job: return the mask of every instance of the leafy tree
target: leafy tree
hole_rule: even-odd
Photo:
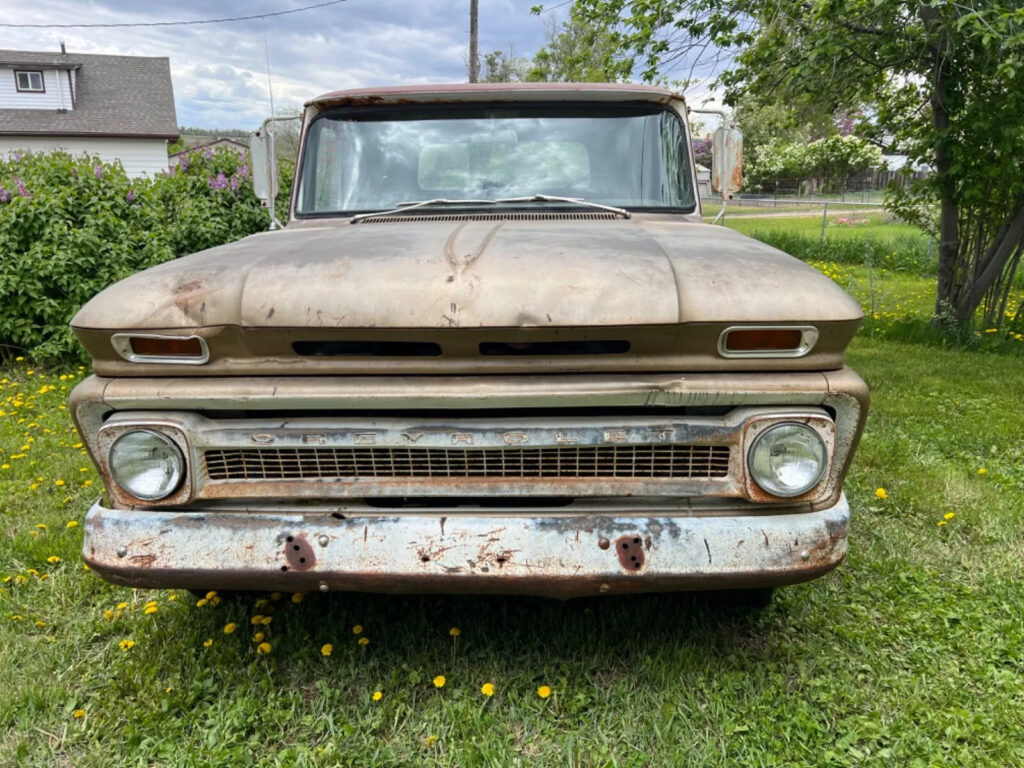
[[[632,68],[631,62],[619,55],[617,36],[608,24],[582,17],[574,5],[567,20],[563,25],[550,24],[547,29],[547,42],[535,55],[525,79],[534,82],[620,82],[628,79]]]
[[[799,3],[766,3],[759,0],[577,0],[573,11],[584,21],[614,29],[611,35],[631,64],[641,65],[645,79],[656,79],[662,64],[713,46],[733,52],[733,67],[720,78],[733,100],[743,91],[783,103],[818,103],[831,114],[840,109],[872,116],[860,127],[887,148],[933,167],[934,173],[892,197],[893,207],[930,228],[929,211],[938,204],[938,283],[934,322],[968,326],[982,304],[987,325],[1001,323],[1024,244],[1024,10],[1018,0],[871,0],[805,0]]]
[[[511,45],[508,52],[496,50],[484,55],[484,72],[479,81],[492,83],[501,82],[519,82],[524,81],[532,63],[529,59],[516,57]]]

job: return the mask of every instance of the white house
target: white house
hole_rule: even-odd
[[[63,44],[61,53],[0,50],[0,154],[5,156],[14,151],[42,151],[61,149],[75,155],[84,154],[97,155],[104,161],[119,161],[130,176],[151,175],[167,169],[167,143],[176,139],[178,134],[172,84],[168,58],[65,53]]]

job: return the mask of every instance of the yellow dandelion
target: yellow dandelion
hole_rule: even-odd
[[[237,628],[237,624],[233,622],[224,625],[223,632],[226,634],[231,634],[235,632]]]
[[[461,630],[457,627],[452,627],[449,631],[449,635],[455,637],[459,636],[461,634]]]
[[[360,637],[358,641],[359,646],[365,646],[369,644],[370,642],[369,638],[365,637]]]
[[[267,642],[261,642],[257,647],[257,652],[261,655],[265,655],[270,653],[272,649],[271,644]]]
[[[210,600],[212,600],[218,596],[216,591],[210,591],[205,595],[205,599]]]
[[[324,657],[328,657],[332,654],[333,650],[333,644],[327,643],[321,647],[320,652]]]
[[[37,628],[42,628],[46,626],[46,622],[42,620],[36,620],[34,623]]]
[[[168,600],[171,601],[176,601],[178,596],[174,593],[173,592],[169,595]]]
[[[40,523],[35,526],[38,529],[45,530],[49,527],[44,523]]]
[[[884,487],[878,487],[875,492],[876,497],[882,500],[885,500],[889,497]]]
[[[71,520],[66,523],[66,527],[70,529],[70,528],[74,528],[78,526],[79,524],[77,520]]]
[[[126,639],[119,642],[119,647],[124,651],[128,651],[134,647],[135,643],[132,639]]]
[[[354,626],[353,626],[352,630],[353,634],[358,635],[362,634],[363,630],[363,626],[358,624]]]
[[[114,614],[112,610],[108,609],[107,608],[104,612],[104,617],[109,621],[113,619],[114,618]]]
[[[294,593],[291,597],[291,603],[298,604],[302,602],[305,596],[301,593]]]
[[[47,562],[51,564],[55,564],[60,562],[61,558],[60,557],[55,555],[50,555],[52,556],[47,557]]]
[[[149,605],[144,608],[144,614],[149,615],[155,614],[158,610],[158,606],[154,605]]]
[[[208,648],[212,646],[214,642],[212,638],[207,638],[203,643],[203,647]]]
[[[939,526],[937,527],[942,527],[947,525],[947,521],[943,520],[939,520],[937,525]]]
[[[989,471],[985,468],[983,467],[978,469],[977,473],[980,475],[986,475]]]
[[[264,618],[263,614],[258,614],[251,617],[250,621],[252,625],[257,625],[261,623]]]
[[[550,687],[546,685],[543,685],[537,688],[537,694],[540,698],[545,699],[549,697],[552,692]]]
[[[169,686],[165,689],[165,693],[168,694],[172,693],[174,689],[173,686]]]
[[[265,635],[263,632],[256,632],[252,638],[253,642],[258,643],[263,642]]]
[[[274,601],[278,601],[282,599],[282,593],[278,592],[273,592],[270,596],[270,600]]]
[[[273,620],[273,616],[262,616],[259,623],[264,626],[269,626]]]
[[[205,606],[210,602],[205,598],[200,598],[196,603],[196,607],[201,607]]]
[[[85,714],[85,710],[81,709],[77,709],[73,711],[72,715],[75,719],[79,719],[84,718]]]
[[[266,606],[269,604],[267,599],[263,598],[259,598],[254,604],[254,608],[258,609]]]
[[[481,692],[484,696],[491,697],[495,694],[495,688],[493,684],[488,682],[484,684],[481,688]]]
[[[378,690],[373,692],[372,696],[372,700],[376,702],[381,700],[383,696],[382,691]]]
[[[949,512],[944,515],[944,520],[948,521],[953,519],[956,515],[954,512]]]
[[[123,610],[128,608],[128,603],[126,602],[119,602],[116,606],[117,611],[118,610]]]
[[[65,485],[65,481],[62,479],[58,479],[56,480],[55,481],[55,485],[59,487]]]
[[[83,443],[79,442],[73,445],[72,448],[76,449],[80,449],[83,447]]]
[[[83,487],[89,488],[93,483],[92,480],[87,480],[83,483]]]
[[[17,356],[15,359],[16,362],[22,362],[26,359],[22,356]]]
[[[10,620],[13,621],[19,621],[23,620],[23,616],[17,614],[13,614],[15,615],[10,616]]]

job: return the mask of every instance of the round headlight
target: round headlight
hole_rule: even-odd
[[[170,438],[157,432],[146,430],[133,430],[123,434],[116,439],[109,452],[108,463],[113,479],[130,494],[140,499],[151,501],[162,499],[173,493],[179,486],[184,475],[185,463],[180,450]]]
[[[827,465],[827,449],[820,435],[813,428],[801,423],[787,422],[771,426],[755,438],[748,455],[748,468],[752,478],[765,492],[782,497],[794,497],[805,493],[819,483]]]

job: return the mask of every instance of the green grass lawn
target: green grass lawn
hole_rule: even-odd
[[[916,226],[900,222],[891,222],[891,214],[875,211],[865,211],[838,215],[830,213],[826,218],[825,239],[842,238],[879,237],[894,239],[904,236],[926,238]],[[796,235],[820,237],[822,218],[820,211],[818,216],[754,217],[730,217],[728,211],[725,218],[725,225],[751,236],[761,232],[774,232],[783,231]],[[851,223],[842,223],[839,219],[844,220]]]
[[[63,402],[82,370],[58,376],[15,365],[0,379],[0,521],[0,766],[502,766],[517,765],[574,766],[1007,766],[1024,764],[1024,430],[1022,341],[1006,340],[1000,354],[903,343],[884,330],[900,320],[888,311],[926,317],[931,305],[927,279],[824,263],[820,267],[861,299],[877,296],[881,310],[854,343],[849,360],[873,388],[872,414],[847,485],[854,516],[848,560],[825,579],[781,590],[771,608],[756,614],[679,594],[560,602],[526,598],[327,596],[256,595],[200,605],[190,593],[112,587],[85,570],[80,559],[81,521],[100,484],[73,431]]]

